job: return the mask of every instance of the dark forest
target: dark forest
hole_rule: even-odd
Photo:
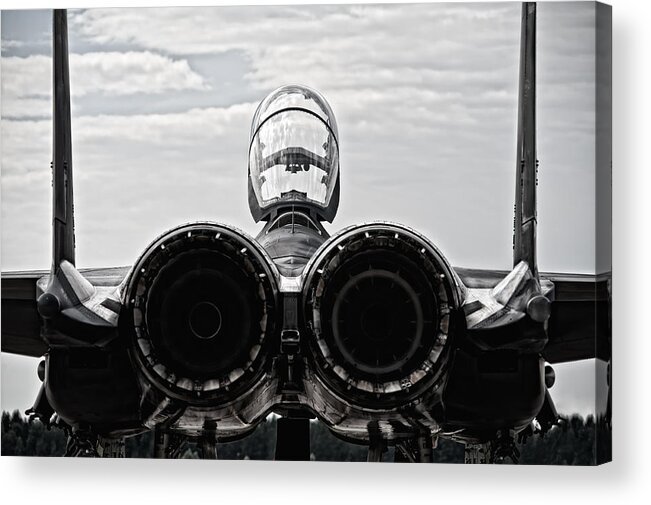
[[[544,435],[534,435],[525,442],[518,445],[521,454],[519,464],[551,465],[593,465],[598,460],[603,461],[611,452],[609,428],[603,420],[589,416],[585,419],[575,414],[559,427],[554,427]],[[39,421],[30,422],[18,412],[3,412],[1,422],[2,456],[63,456],[66,445],[66,436],[62,430],[54,428],[49,430]],[[258,427],[253,434],[240,441],[218,444],[218,459],[235,460],[247,459],[264,460],[273,460],[276,430],[274,417],[270,417]],[[323,424],[314,422],[311,428],[311,459],[318,461],[365,461],[368,453],[365,447],[344,442],[333,436]],[[463,445],[449,440],[439,440],[433,456],[434,463],[463,463],[464,457]],[[153,454],[153,434],[151,432],[126,439],[126,456],[133,458],[148,458]],[[194,444],[188,443],[182,452],[182,458],[197,458],[199,452]],[[383,461],[393,461],[393,449],[389,447]]]

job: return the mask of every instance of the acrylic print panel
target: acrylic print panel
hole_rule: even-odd
[[[515,3],[102,9],[2,11],[2,454],[126,457],[497,463],[590,465],[610,460],[610,56],[610,7],[593,3]]]

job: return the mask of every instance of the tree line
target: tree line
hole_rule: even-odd
[[[610,429],[604,419],[574,415],[559,427],[554,427],[544,435],[534,435],[524,443],[519,443],[520,459],[518,464],[557,465],[589,465],[609,459],[611,454]],[[66,445],[66,437],[62,430],[56,429],[49,430],[39,421],[29,421],[16,410],[12,413],[3,412],[1,422],[1,455],[6,456],[12,455],[25,456],[63,456]],[[218,444],[218,459],[244,459],[267,460],[273,459],[276,435],[275,418],[271,417],[257,427],[254,433],[240,441]],[[367,447],[345,442],[335,437],[322,423],[313,422],[310,429],[311,459],[319,461],[366,461]],[[154,440],[152,431],[126,439],[125,447],[126,457],[147,458],[153,455]],[[439,440],[433,456],[434,463],[464,463],[464,448],[462,444],[447,440]],[[189,443],[182,449],[181,458],[195,458],[199,456],[199,451],[195,444]],[[383,461],[393,461],[393,448],[389,448]]]

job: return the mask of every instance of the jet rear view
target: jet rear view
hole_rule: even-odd
[[[576,359],[590,357],[590,335],[563,324],[576,301],[582,302],[584,319],[595,321],[589,290],[604,296],[595,279],[585,279],[586,290],[575,289],[582,279],[568,281],[539,274],[536,259],[535,28],[536,4],[524,3],[522,21],[513,268],[509,273],[456,269],[430,240],[407,226],[389,222],[371,222],[349,227],[330,237],[322,222],[334,220],[340,200],[339,133],[332,109],[320,92],[301,85],[282,86],[262,101],[253,118],[249,147],[248,196],[252,218],[265,223],[256,239],[229,225],[206,221],[181,225],[155,238],[130,269],[79,271],[75,266],[71,133],[66,11],[54,11],[53,263],[50,271],[26,275],[3,273],[3,351],[45,357],[38,372],[43,384],[31,413],[45,423],[64,427],[69,433],[68,455],[120,454],[124,437],[154,430],[157,457],[175,457],[183,439],[199,441],[204,457],[217,457],[217,444],[247,436],[270,414],[278,415],[277,458],[304,459],[309,457],[309,425],[316,418],[343,440],[369,445],[369,461],[379,461],[388,445],[396,445],[399,459],[429,462],[436,437],[450,438],[468,445],[468,462],[476,462],[480,445],[487,461],[517,460],[514,436],[548,430],[560,420],[550,395],[555,373],[544,357],[548,341],[561,342],[571,330]],[[557,288],[562,304],[554,305]]]

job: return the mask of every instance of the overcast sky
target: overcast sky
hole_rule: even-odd
[[[520,17],[521,3],[476,4],[368,5],[70,10],[69,28],[77,266],[130,265],[151,240],[167,228],[192,220],[214,220],[233,224],[255,235],[258,230],[248,211],[246,187],[248,133],[255,106],[273,88],[288,83],[306,84],[321,91],[329,101],[339,122],[342,190],[340,209],[330,231],[365,220],[388,219],[411,225],[431,238],[455,266],[507,269],[511,267]],[[538,154],[540,165],[538,246],[540,271],[595,272],[594,254],[594,3],[538,3]],[[1,270],[48,268],[51,254],[51,11],[2,11]],[[559,379],[552,392],[560,412],[594,412],[594,361],[556,367]],[[2,354],[2,409],[31,407],[38,385],[34,360]]]

